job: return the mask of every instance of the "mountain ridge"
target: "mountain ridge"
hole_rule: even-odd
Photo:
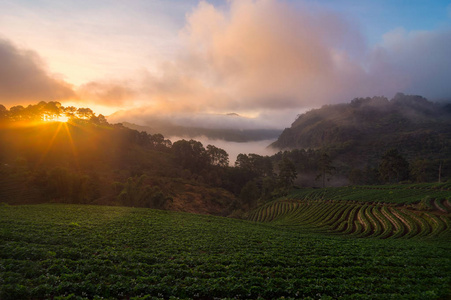
[[[321,149],[334,153],[353,165],[370,161],[379,156],[385,151],[391,148],[397,148],[405,155],[410,158],[446,159],[451,157],[451,112],[448,104],[441,104],[432,102],[420,96],[405,95],[399,92],[391,101],[384,97],[362,98],[357,98],[346,104],[326,105],[318,109],[314,109],[300,115],[292,124],[290,128],[286,128],[279,137],[270,147],[283,150],[290,149]]]

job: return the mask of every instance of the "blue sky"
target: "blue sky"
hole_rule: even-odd
[[[358,20],[370,43],[380,43],[382,35],[396,28],[402,27],[408,31],[430,30],[434,30],[439,28],[450,27],[451,23],[451,17],[450,13],[451,1],[433,0],[435,1],[421,0],[406,0],[402,1],[398,0],[391,1],[387,0],[381,0],[375,1],[367,0],[357,1],[353,0],[341,1],[336,1],[330,0],[328,1],[309,1],[318,5],[323,5],[352,18]]]
[[[212,116],[234,112],[246,116],[258,126],[275,128],[286,127],[299,112],[326,104],[350,101],[354,98],[379,95],[391,97],[397,92],[419,94],[433,100],[451,100],[451,87],[447,82],[451,76],[451,1],[391,1],[349,0],[339,1],[249,0],[215,1],[179,0],[81,1],[33,0],[0,1],[0,58],[4,63],[0,65],[0,77],[9,79],[0,82],[0,102],[8,106],[43,100],[57,100],[65,104],[92,107],[105,115],[123,109],[122,117],[139,120],[164,116],[181,123],[195,124],[210,121]]]

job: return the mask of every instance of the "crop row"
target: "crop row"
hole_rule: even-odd
[[[431,206],[431,209],[442,209],[447,212],[451,212],[450,200],[451,202],[451,193],[447,185],[442,184],[433,189],[432,186],[417,185],[375,186],[359,186],[337,187],[333,187],[322,189],[307,188],[294,190],[287,196],[287,199],[298,200],[334,200],[347,201],[370,202],[376,203],[409,204],[417,204],[426,200],[438,202],[437,206]]]
[[[449,269],[451,246],[446,240],[436,239],[426,242],[416,239],[405,240],[352,239],[308,232],[290,228],[227,218],[135,208],[79,205],[50,205],[12,206],[0,205],[0,300],[15,299],[164,299],[448,299],[451,276]],[[297,224],[302,217],[309,215],[309,226],[318,226],[315,215],[322,216],[321,230],[332,228],[355,231],[355,227],[362,226],[353,224],[334,227],[339,220],[353,221],[360,212],[359,206],[336,202],[327,203],[337,207],[337,211],[331,211],[321,202],[286,201],[265,207],[266,220],[275,224]]]
[[[384,204],[361,203],[352,201],[333,201],[317,200],[313,201],[303,200],[280,200],[266,205],[256,210],[250,215],[249,220],[257,222],[269,222],[279,225],[297,226],[327,232],[343,234],[359,237],[395,238],[432,237],[449,235],[451,230],[449,216],[445,214],[435,214],[429,211],[421,211]]]

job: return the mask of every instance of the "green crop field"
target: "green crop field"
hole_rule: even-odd
[[[329,188],[323,189],[303,189],[295,190],[286,197],[266,204],[253,211],[248,218],[252,221],[270,223],[274,225],[287,226],[305,229],[309,227],[312,231],[333,234],[339,234],[351,237],[369,237],[383,239],[408,238],[438,238],[447,239],[451,238],[451,192],[448,184],[424,184],[420,185],[369,186]]]
[[[255,222],[216,217],[137,208],[64,205],[0,206],[0,299],[271,299],[446,299],[450,296],[451,270],[451,245],[446,237],[446,228],[434,235],[417,233],[413,239],[350,238],[345,233],[348,227],[334,228],[340,235],[319,233],[314,215],[323,216],[321,220],[345,219],[358,214],[370,224],[378,224],[382,228],[370,230],[374,236],[389,235],[387,227],[382,227],[384,214],[397,215],[388,207],[375,210],[368,205],[365,210],[343,203],[336,209],[343,212],[337,217],[319,205],[312,212],[303,214],[308,218],[304,226],[280,226],[280,221],[269,222],[284,214],[287,221],[290,210],[292,221],[302,215],[301,211],[293,210],[301,203],[287,202],[275,211],[271,205],[264,210],[271,216],[263,222]],[[363,233],[369,229],[360,224],[361,236],[372,236]],[[439,229],[429,228],[432,233]]]
[[[451,199],[451,183],[425,183],[421,184],[397,185],[365,186],[332,187],[320,189],[308,188],[295,190],[286,198],[300,200],[342,200],[364,202],[391,203],[394,204],[407,204],[418,203],[425,199],[436,199],[450,203]]]

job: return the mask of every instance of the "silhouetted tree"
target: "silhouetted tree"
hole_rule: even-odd
[[[332,161],[330,157],[327,153],[322,153],[318,161],[318,170],[321,172],[317,175],[316,180],[317,180],[321,178],[323,189],[326,185],[325,182],[326,184],[327,175],[332,175],[334,170],[336,169],[332,165]]]
[[[69,119],[72,119],[76,117],[77,108],[73,106],[68,106],[70,107],[64,107],[63,110],[64,115]]]
[[[279,164],[279,173],[278,177],[280,186],[283,188],[288,188],[292,186],[297,176],[297,172],[294,163],[286,156],[284,156]]]
[[[142,206],[151,195],[151,186],[145,185],[144,181],[146,176],[144,175],[138,177],[132,177],[128,178],[126,182],[121,185],[122,189],[119,193],[118,198],[123,205],[132,206]]]
[[[243,204],[245,204],[249,210],[252,209],[257,206],[257,200],[259,199],[260,195],[260,191],[255,180],[251,180],[245,184],[241,190],[240,194],[240,198]]]
[[[206,151],[201,142],[193,140],[188,141],[184,140],[179,140],[173,144],[171,149],[175,156],[176,161],[184,168],[188,169],[194,172],[199,172],[205,168],[208,164],[209,159],[207,155]]]
[[[228,153],[224,150],[213,145],[208,145],[207,148],[206,152],[208,157],[209,157],[210,163],[211,165],[223,167],[227,167],[229,163],[229,157]]]
[[[271,160],[269,157],[251,153],[250,155],[242,154],[238,155],[235,163],[235,167],[245,170],[255,176],[263,177],[266,176],[273,176],[273,168]]]
[[[76,115],[81,119],[88,120],[94,115],[93,111],[89,108],[79,108],[78,110],[77,108]]]
[[[427,172],[429,163],[427,160],[423,159],[416,159],[411,165],[410,173],[413,179],[417,182],[426,182],[427,180]]]
[[[5,106],[4,106],[0,104],[0,122],[3,121],[7,120],[9,113]]]
[[[383,182],[393,183],[408,179],[409,173],[409,165],[407,161],[400,155],[397,149],[390,149],[384,153],[381,159],[379,166],[379,171],[381,178]]]

